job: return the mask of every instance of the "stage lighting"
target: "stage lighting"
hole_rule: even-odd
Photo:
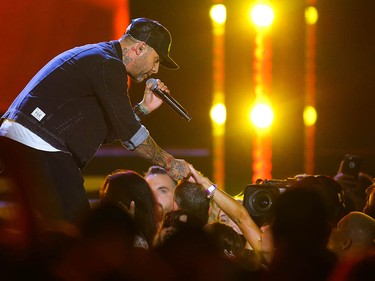
[[[316,109],[312,106],[306,106],[303,113],[303,118],[305,126],[311,126],[315,124],[317,119],[317,114]]]
[[[224,104],[220,103],[216,104],[212,107],[210,112],[210,116],[213,122],[220,125],[224,124],[226,120],[226,109]]]
[[[252,21],[256,26],[261,27],[265,27],[269,26],[273,23],[274,17],[274,12],[271,6],[266,4],[258,4],[254,6],[253,7],[250,12],[250,17]]]
[[[312,6],[310,6],[306,8],[305,13],[305,20],[308,25],[311,25],[316,24],[316,23],[318,19],[318,12],[316,8]]]
[[[251,111],[251,115],[250,117],[252,122],[256,127],[261,129],[270,127],[272,124],[274,116],[272,109],[268,104],[264,104],[260,103],[255,105]]]
[[[210,16],[213,21],[218,24],[222,24],[225,23],[226,19],[226,7],[222,4],[215,4],[217,5],[213,5],[210,10]]]

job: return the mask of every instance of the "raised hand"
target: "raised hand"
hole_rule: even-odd
[[[146,82],[146,85],[143,99],[140,104],[143,108],[147,110],[148,113],[150,113],[158,108],[162,105],[163,101],[156,95],[151,91],[151,87],[155,84],[151,82]],[[162,82],[158,79],[154,79],[157,83],[158,88],[167,93],[170,94],[170,92],[167,86]]]

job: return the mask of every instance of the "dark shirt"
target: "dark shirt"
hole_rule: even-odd
[[[64,152],[71,153],[79,167],[83,168],[95,154],[102,144],[110,143],[119,139],[127,149],[134,149],[147,138],[148,132],[139,122],[136,118],[127,91],[128,87],[126,69],[122,61],[122,50],[118,41],[111,41],[77,47],[64,52],[51,60],[36,74],[14,101],[2,117],[17,122],[32,131],[54,147]]]

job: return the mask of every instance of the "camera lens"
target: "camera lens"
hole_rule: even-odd
[[[269,193],[267,192],[260,192],[254,196],[252,200],[254,208],[259,212],[266,211],[271,208],[272,203],[272,199]]]
[[[250,211],[250,215],[251,214],[255,216],[263,216],[267,214],[271,211],[272,207],[275,197],[272,190],[268,188],[261,188],[254,190],[254,191],[248,198],[248,207]]]
[[[278,183],[271,182],[273,184],[254,184],[246,186],[244,194],[244,199],[243,204],[257,225],[260,226],[270,222],[273,216],[274,209],[274,205],[278,198],[281,192],[281,188]],[[285,188],[285,184],[281,187]]]

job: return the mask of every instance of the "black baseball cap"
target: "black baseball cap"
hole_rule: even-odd
[[[130,35],[136,39],[144,42],[155,50],[161,59],[160,64],[167,68],[172,69],[178,69],[179,67],[169,55],[172,41],[172,37],[170,33],[166,28],[156,21],[150,19],[144,18],[137,18],[132,20],[130,25],[127,28],[125,33]]]

